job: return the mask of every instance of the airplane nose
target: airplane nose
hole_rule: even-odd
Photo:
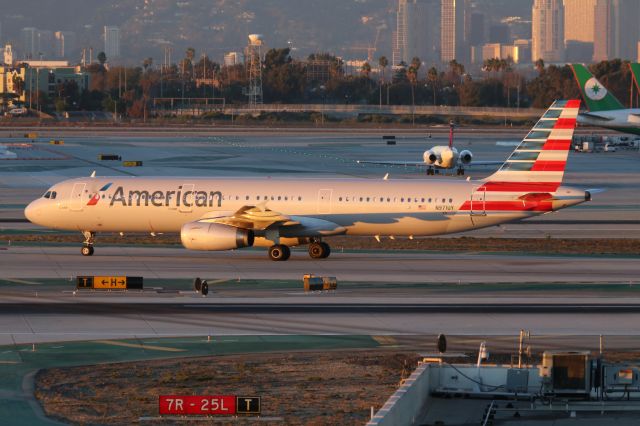
[[[37,201],[34,201],[27,205],[27,206],[24,211],[24,215],[30,222],[35,223],[36,223],[37,218],[39,209],[37,205]]]

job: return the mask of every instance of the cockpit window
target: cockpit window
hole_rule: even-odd
[[[57,192],[55,191],[47,191],[43,196],[43,198],[52,199],[56,199],[57,195]]]
[[[57,196],[57,192],[56,191],[52,191],[51,194],[50,198],[52,199],[56,199]]]
[[[51,196],[51,191],[47,191],[43,196],[45,198],[49,199]]]

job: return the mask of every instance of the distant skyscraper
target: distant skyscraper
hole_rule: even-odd
[[[440,43],[441,55],[441,62],[447,63],[454,59],[462,63],[468,63],[468,51],[464,38],[464,29],[465,25],[464,21],[466,5],[466,0],[441,0],[441,17],[440,21],[441,33]]]
[[[37,53],[38,49],[37,38],[37,34],[38,30],[33,27],[29,27],[21,29],[21,44],[22,56],[26,59],[37,59],[38,57]]]
[[[478,12],[472,12],[469,17],[468,23],[469,23],[467,34],[467,39],[470,45],[477,46],[481,45],[485,43],[485,14]]]
[[[542,59],[546,62],[564,62],[564,8],[561,0],[534,0],[532,12],[532,60],[535,61]]]
[[[564,0],[564,38],[565,42],[570,41],[588,42],[593,44],[594,40],[594,24],[596,0]]]
[[[496,43],[507,44],[511,42],[510,35],[509,26],[505,24],[495,24],[490,26],[489,31],[489,43]]]
[[[54,56],[58,58],[68,58],[70,54],[76,47],[76,33],[69,31],[56,31],[54,34]]]
[[[402,61],[409,64],[414,57],[419,57],[423,62],[430,63],[438,61],[439,57],[440,9],[440,0],[399,0],[398,5],[396,27],[392,60],[393,65],[397,65]]]
[[[104,51],[106,55],[107,59],[116,58],[120,57],[120,31],[118,27],[114,26],[104,26]]]
[[[612,18],[613,40],[613,54],[615,58],[619,58],[625,60],[633,60],[636,56],[636,49],[640,34],[638,27],[638,23],[640,19],[640,2],[637,0],[613,0]]]
[[[593,60],[598,61],[610,59],[613,55],[613,40],[612,15],[613,0],[597,0],[594,11],[594,45]]]

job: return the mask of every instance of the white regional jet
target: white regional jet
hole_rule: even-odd
[[[127,232],[180,233],[182,243],[188,250],[227,250],[255,246],[269,246],[269,258],[279,261],[289,259],[291,246],[308,244],[311,258],[327,258],[331,248],[321,238],[333,235],[388,236],[428,236],[473,230],[531,217],[582,203],[591,199],[589,191],[563,186],[562,181],[579,107],[580,100],[556,101],[497,172],[482,180],[439,180],[435,182],[420,180],[213,178],[151,178],[91,177],[66,180],[51,187],[44,195],[27,206],[24,214],[33,223],[56,229],[81,231],[85,237],[82,255],[92,255],[96,232]]]
[[[358,160],[357,164],[372,164],[387,165],[410,166],[427,166],[427,175],[434,175],[438,169],[456,169],[457,175],[464,175],[466,167],[472,165],[472,160],[474,166],[497,166],[503,164],[500,161],[473,161],[473,154],[470,150],[463,150],[459,152],[453,145],[453,135],[454,125],[452,121],[450,124],[449,141],[448,145],[440,145],[432,147],[423,153],[423,161],[386,161]]]

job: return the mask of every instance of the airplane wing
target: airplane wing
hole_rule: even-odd
[[[473,160],[470,164],[466,165],[463,166],[468,167],[475,167],[494,166],[498,166],[504,164],[504,161],[479,161]]]
[[[263,230],[271,226],[276,225],[284,226],[299,225],[299,223],[287,216],[269,209],[263,204],[255,206],[244,206],[235,212],[230,214],[227,212],[216,212],[211,215],[206,215],[198,221],[208,223],[219,223],[232,226],[237,228],[259,230]]]
[[[579,116],[583,116],[589,118],[591,118],[597,120],[605,121],[609,121],[613,120],[613,118],[600,116],[600,115],[592,113],[593,112],[583,112],[579,114]]]
[[[433,164],[430,165],[420,161],[372,161],[358,160],[357,163],[360,164],[370,164],[381,165],[402,166],[425,167],[430,167],[439,169],[443,169],[443,167]],[[504,161],[473,161],[469,164],[462,165],[466,168],[471,167],[496,166],[502,165]]]
[[[297,216],[288,216],[270,209],[266,207],[265,202],[259,205],[253,206],[244,206],[235,212],[215,212],[202,218],[197,222],[210,223],[218,223],[227,225],[242,229],[250,229],[256,231],[262,231],[279,227],[281,236],[309,237],[323,235],[336,235],[344,233],[346,229],[338,224],[325,220],[316,218]]]
[[[359,164],[371,164],[382,165],[403,166],[427,166],[427,164],[422,161],[378,161],[360,160],[355,161]],[[434,165],[431,167],[439,167]]]

